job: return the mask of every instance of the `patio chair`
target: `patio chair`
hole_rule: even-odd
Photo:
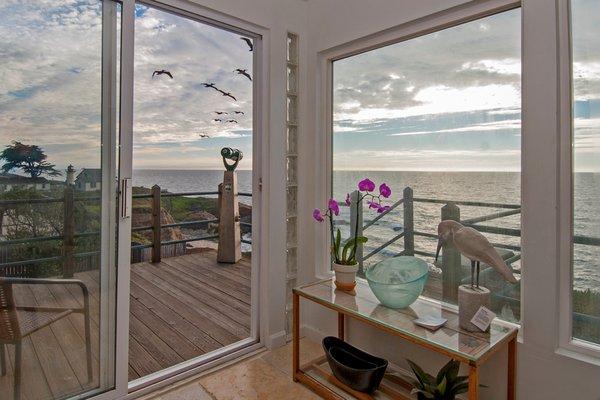
[[[14,382],[14,399],[19,400],[21,396],[22,341],[31,334],[50,325],[55,322],[74,313],[83,314],[85,322],[85,337],[88,383],[92,378],[92,362],[90,328],[89,295],[87,287],[83,282],[73,279],[48,279],[0,277],[0,373],[3,377],[7,372],[7,355],[5,346],[12,343],[15,347]],[[16,305],[13,290],[13,285],[77,285],[82,289],[84,303],[82,308],[71,308],[51,307]]]

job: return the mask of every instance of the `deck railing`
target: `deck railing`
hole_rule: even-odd
[[[521,206],[516,204],[470,201],[460,201],[419,197],[414,197],[413,188],[407,187],[403,191],[403,197],[397,201],[387,210],[370,220],[363,223],[363,204],[356,204],[358,192],[350,194],[353,200],[350,211],[350,229],[355,229],[358,220],[358,235],[364,235],[365,231],[387,216],[399,207],[403,207],[402,213],[403,217],[402,228],[399,233],[365,255],[363,245],[360,243],[357,253],[360,271],[364,272],[364,262],[403,238],[403,250],[394,255],[419,255],[434,258],[435,254],[425,249],[415,248],[415,237],[422,237],[437,240],[437,232],[414,230],[414,203],[440,204],[440,221],[451,219],[482,232],[509,237],[521,237],[521,229],[507,228],[490,225],[485,223],[494,220],[520,214]],[[457,250],[450,244],[445,244],[442,249],[441,265],[442,275],[442,295],[444,301],[456,303],[458,287],[462,278],[461,257]],[[508,266],[521,259],[521,246],[492,240],[492,245],[498,248],[517,252],[505,260]],[[502,210],[472,218],[461,219],[461,206],[498,209]],[[574,243],[583,245],[600,246],[600,238],[579,235],[575,235],[573,239]],[[516,269],[515,273],[520,275],[520,270]],[[437,228],[437,222],[431,226]]]
[[[92,257],[98,258],[100,254],[99,250],[83,252],[75,252],[75,240],[88,237],[100,237],[100,231],[76,232],[74,211],[76,203],[101,202],[101,196],[76,196],[73,186],[66,186],[62,198],[47,198],[0,200],[0,209],[5,210],[25,205],[35,205],[62,204],[63,216],[62,233],[58,235],[51,235],[22,238],[0,241],[0,247],[6,255],[8,247],[27,244],[62,241],[61,254],[54,256],[33,258],[25,260],[10,261],[4,260],[0,263],[0,275],[18,275],[25,274],[24,269],[28,269],[32,266],[47,262],[60,262],[62,266],[62,277],[72,277],[74,272],[78,272],[76,265],[77,260]],[[138,232],[151,230],[153,234],[151,243],[145,244],[132,244],[132,250],[152,249],[152,262],[159,262],[162,257],[165,247],[179,245],[201,240],[208,240],[220,238],[218,234],[189,237],[176,240],[162,241],[161,235],[162,229],[171,228],[196,227],[219,222],[219,218],[178,222],[167,224],[162,224],[161,217],[161,202],[162,198],[185,197],[218,196],[218,191],[179,192],[177,193],[163,192],[159,186],[155,184],[150,193],[132,195],[133,199],[151,199],[152,216],[150,225],[132,227],[132,232]],[[237,196],[252,197],[252,193],[239,192]],[[251,223],[240,222],[241,225],[251,230]],[[251,244],[251,240],[241,238],[241,242]]]

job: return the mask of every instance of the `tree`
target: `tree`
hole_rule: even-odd
[[[7,146],[0,154],[0,159],[7,161],[1,168],[4,173],[10,172],[15,169],[20,169],[32,178],[36,178],[44,174],[51,176],[57,176],[61,175],[59,171],[55,169],[55,165],[46,161],[47,156],[39,146],[35,145],[27,145],[15,140],[12,144]]]

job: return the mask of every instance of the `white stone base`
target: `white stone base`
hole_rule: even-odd
[[[470,322],[481,306],[484,306],[490,310],[491,304],[491,293],[486,287],[473,288],[469,285],[461,285],[458,289],[459,321],[460,328],[461,328],[470,332],[482,332],[479,328]]]

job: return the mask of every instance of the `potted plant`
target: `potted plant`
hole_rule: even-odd
[[[358,268],[358,263],[356,257],[358,245],[363,244],[367,242],[367,238],[363,236],[358,236],[358,226],[353,227],[354,231],[348,239],[342,240],[341,232],[339,228],[334,228],[334,216],[339,216],[340,210],[340,203],[332,197],[328,201],[327,210],[315,209],[313,212],[313,218],[318,222],[324,222],[327,217],[328,220],[331,239],[331,253],[336,287],[341,290],[352,291],[356,284],[355,279]],[[389,198],[391,194],[391,190],[386,183],[382,183],[379,187],[379,194],[374,193],[376,186],[374,182],[367,178],[362,180],[358,184],[359,193],[354,200],[348,193],[344,203],[347,206],[351,206],[353,202],[360,205],[366,197],[370,209],[376,210],[379,214],[389,210],[389,206],[382,204],[382,198]],[[358,220],[359,207],[357,205],[356,210]]]
[[[410,394],[417,394],[417,400],[454,400],[458,394],[464,393],[468,391],[468,376],[458,376],[460,362],[451,359],[447,364],[443,366],[435,377],[425,372],[414,362],[407,360],[416,378],[409,376],[405,376],[414,387]]]

